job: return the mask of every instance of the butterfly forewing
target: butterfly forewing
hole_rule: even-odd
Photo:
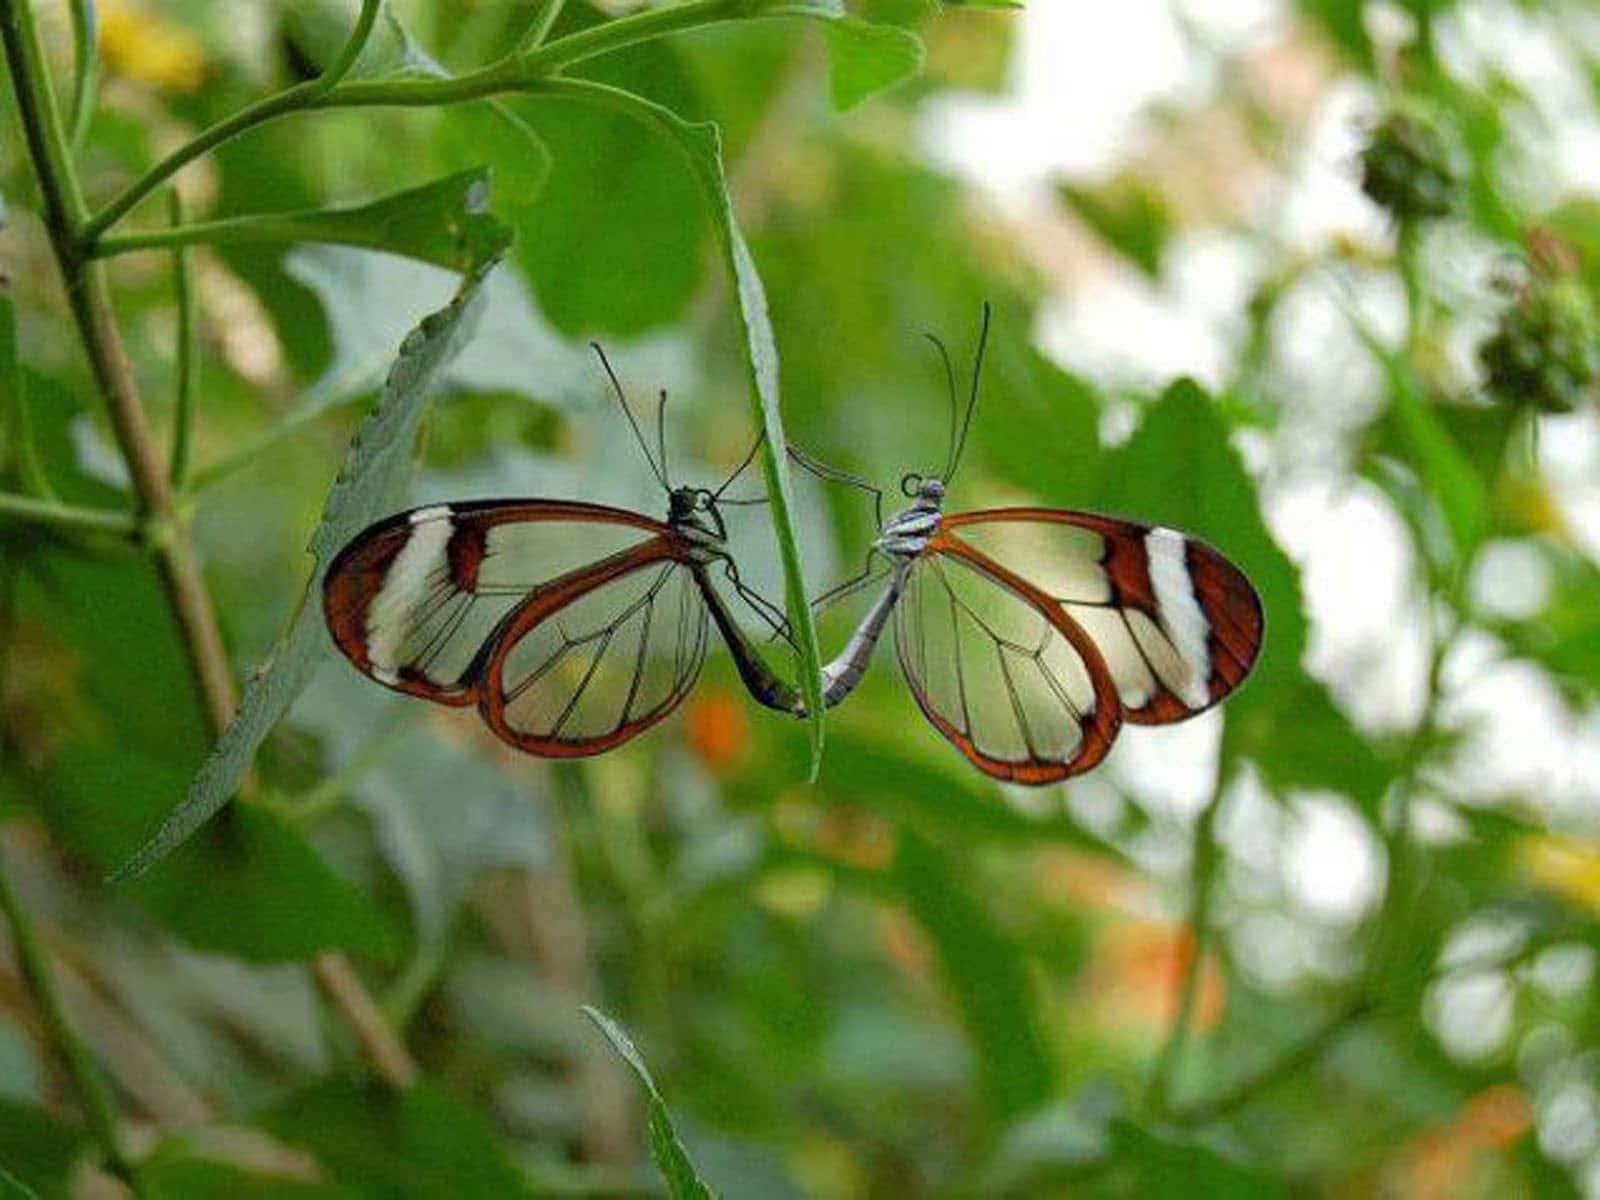
[[[910,565],[895,617],[897,649],[908,682],[923,712],[973,763],[994,777],[1030,783],[1048,782],[1087,770],[1104,756],[1121,719],[1112,686],[1092,647],[1049,608],[1043,594],[1032,595],[975,560],[930,550]]]
[[[561,756],[592,754],[621,743],[667,715],[686,695],[697,675],[707,649],[707,610],[691,567],[647,548],[611,561],[535,596],[508,617],[485,664],[480,704],[485,720],[498,735],[517,747],[537,754]]]
[[[1129,722],[1164,723],[1183,719],[1215,704],[1245,677],[1259,652],[1263,624],[1259,599],[1241,572],[1208,545],[1168,528],[1066,510],[1029,508],[984,510],[945,517],[943,530],[987,559],[1023,577],[1056,602],[1063,613],[1093,639],[1114,682]]]
[[[478,658],[503,621],[520,605],[603,562],[673,538],[668,526],[631,513],[596,505],[545,501],[494,501],[418,508],[378,523],[353,540],[333,562],[324,580],[324,605],[330,631],[343,652],[365,673],[389,686],[447,704],[467,704],[475,698]]]

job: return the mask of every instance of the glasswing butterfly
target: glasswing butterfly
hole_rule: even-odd
[[[780,637],[785,631],[781,611],[743,584],[730,554],[720,505],[758,502],[723,499],[723,493],[753,460],[760,439],[737,470],[716,491],[669,484],[661,407],[657,422],[659,462],[652,455],[614,372],[595,346],[633,432],[669,500],[666,521],[600,504],[548,499],[500,499],[424,506],[390,516],[357,535],[337,555],[323,579],[324,614],[335,644],[360,671],[389,688],[451,706],[475,705],[493,733],[521,751],[554,758],[598,754],[626,742],[667,716],[691,690],[706,655],[709,619],[723,636],[745,685],[761,703],[786,712],[804,711],[798,692],[774,673],[745,633],[713,580],[714,568]]]
[[[884,586],[838,656],[823,668],[824,700],[834,706],[855,689],[886,626],[893,622],[901,670],[922,713],[969,761],[993,778],[1042,785],[1087,771],[1104,758],[1123,723],[1158,724],[1182,721],[1216,704],[1243,680],[1257,657],[1265,625],[1260,601],[1245,575],[1212,547],[1177,530],[1086,512],[1040,507],[997,508],[944,514],[945,488],[958,466],[974,412],[991,311],[985,304],[965,414],[958,422],[954,372],[942,343],[931,338],[944,363],[951,400],[951,441],[942,473],[901,479],[910,505],[884,523],[878,488],[790,451],[814,473],[863,487],[878,496],[880,529],[862,574],[816,599],[814,606],[825,606],[875,582]]]

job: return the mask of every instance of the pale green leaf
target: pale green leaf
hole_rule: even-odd
[[[582,1010],[598,1028],[628,1065],[646,1092],[649,1102],[649,1134],[653,1158],[667,1186],[669,1196],[674,1200],[711,1200],[716,1195],[699,1176],[677,1133],[669,1111],[640,1053],[625,1030],[611,1018],[593,1007],[583,1006]]]
[[[317,561],[312,581],[318,580],[327,563],[352,536],[402,503],[412,469],[414,444],[433,380],[470,335],[480,287],[493,263],[466,277],[449,304],[424,318],[405,340],[389,373],[379,405],[355,438],[309,546]],[[190,786],[186,796],[145,845],[113,874],[118,881],[136,877],[161,860],[226,804],[252,763],[256,750],[302,690],[325,652],[326,638],[313,587],[309,586],[292,625],[248,684],[236,714]]]
[[[909,31],[890,25],[874,24],[849,16],[827,22],[824,29],[829,52],[830,97],[834,108],[839,111],[848,110],[872,95],[916,74],[922,67],[925,54],[921,40]]]

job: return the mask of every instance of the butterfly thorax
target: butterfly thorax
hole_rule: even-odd
[[[726,529],[716,506],[714,494],[703,488],[678,487],[670,492],[668,522],[689,546],[692,561],[704,564],[725,558]]]
[[[877,549],[896,559],[909,561],[920,555],[937,530],[941,521],[944,486],[941,480],[932,477],[919,480],[914,490],[912,503],[885,523],[875,544]]]

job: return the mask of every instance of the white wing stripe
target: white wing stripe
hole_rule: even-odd
[[[1210,658],[1208,643],[1211,628],[1197,598],[1186,560],[1186,539],[1174,530],[1158,527],[1150,530],[1145,540],[1149,573],[1158,610],[1159,625],[1172,643],[1186,669],[1185,676],[1173,690],[1185,704],[1194,709],[1204,708],[1209,702]]]
[[[381,679],[392,677],[399,666],[398,654],[413,623],[414,615],[429,593],[436,571],[448,571],[447,550],[454,526],[447,505],[416,510],[410,517],[411,530],[405,544],[392,562],[381,587],[366,615],[367,652],[374,674]]]

